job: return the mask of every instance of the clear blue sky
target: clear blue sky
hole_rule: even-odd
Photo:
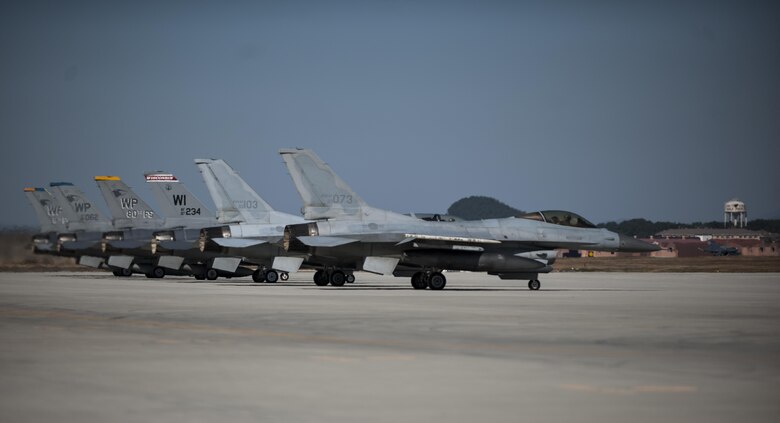
[[[467,195],[487,195],[524,210],[558,208],[574,210],[597,222],[634,217],[681,221],[721,219],[723,202],[735,196],[747,202],[750,218],[780,216],[780,3],[747,1],[656,2],[606,1],[473,2],[333,1],[208,2],[106,1],[3,1],[0,6],[0,138],[3,145],[0,224],[35,224],[21,188],[61,180],[75,182],[101,204],[93,175],[118,174],[150,200],[141,173],[156,169],[172,171],[205,201],[208,197],[192,158],[224,157],[276,208],[295,213],[301,205],[276,151],[281,147],[313,147],[371,205],[401,212],[445,211],[451,203]]]

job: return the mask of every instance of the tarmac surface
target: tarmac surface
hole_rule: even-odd
[[[358,283],[340,288],[314,286],[310,273],[299,273],[278,284],[256,284],[244,279],[202,283],[188,278],[149,279],[137,276],[125,280],[101,273],[0,273],[0,422],[182,422],[248,421],[275,422],[561,422],[776,422],[780,417],[780,274],[555,273],[543,276],[541,291],[528,291],[525,281],[504,281],[483,274],[449,273],[445,291],[413,291],[407,279],[358,274]]]

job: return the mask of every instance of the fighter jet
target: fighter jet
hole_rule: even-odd
[[[63,209],[58,200],[43,188],[39,187],[31,188],[24,188],[24,192],[34,211],[40,227],[40,231],[32,237],[33,245],[33,252],[37,254],[57,254],[57,234],[67,231],[67,220],[63,215]]]
[[[77,257],[78,264],[96,268],[107,267],[117,276],[129,276],[130,272],[124,272],[119,268],[107,266],[106,261],[108,257],[101,247],[100,243],[104,232],[112,229],[111,221],[107,220],[93,202],[86,197],[82,190],[68,182],[51,182],[50,187],[52,195],[62,207],[62,213],[67,221],[65,231],[58,233],[57,248],[59,254]]]
[[[184,257],[171,254],[158,254],[157,250],[172,249],[177,245],[190,247],[197,242],[196,234],[200,234],[200,229],[216,223],[209,210],[170,173],[160,171],[145,173],[145,177],[162,208],[163,214],[159,215],[125,183],[118,176],[96,176],[95,180],[111,212],[115,230],[103,234],[102,245],[104,251],[111,254],[108,260],[109,264],[118,268],[136,270],[150,277],[161,278],[167,274],[203,276],[203,266],[199,266],[197,262],[191,262],[184,266]],[[178,242],[174,237],[179,233]]]
[[[151,243],[151,252],[157,256],[157,264],[163,268],[175,271],[187,271],[198,279],[216,279],[216,271],[209,271],[212,267],[209,262],[214,256],[205,256],[199,251],[200,232],[202,228],[211,227],[219,223],[213,212],[193,194],[171,173],[159,171],[145,173],[146,182],[152,191],[164,218],[164,229],[153,232]],[[235,267],[224,274],[228,276],[245,276],[251,274],[252,270]]]
[[[218,207],[217,217],[195,196],[184,187],[173,175],[162,172],[144,174],[165,217],[165,229],[153,232],[151,251],[159,256],[158,263],[165,268],[189,270],[196,278],[214,280],[221,276],[231,277],[251,275],[255,270],[241,266],[241,258],[231,257],[209,251],[205,252],[201,250],[201,230],[222,222],[224,213],[219,202],[215,200]]]
[[[78,264],[96,268],[108,268],[117,276],[129,276],[131,272],[107,265],[106,261],[109,257],[102,249],[100,245],[104,232],[112,228],[110,223],[84,194],[80,189],[67,182],[54,182],[50,184],[49,191],[43,188],[29,188],[25,190],[41,223],[45,223],[41,229],[47,233],[34,236],[35,252],[76,258]]]
[[[215,159],[196,159],[195,161],[218,210],[217,215],[219,220],[228,225],[203,230],[203,238],[200,248],[203,253],[208,253],[222,256],[212,260],[211,269],[217,269],[216,264],[221,262],[219,270],[238,266],[240,263],[256,265],[258,269],[251,274],[255,282],[276,282],[280,277],[285,281],[289,272],[297,271],[303,261],[303,257],[289,257],[279,244],[283,236],[285,225],[305,222],[301,217],[276,211],[266,202],[223,160]]]
[[[659,250],[657,246],[599,228],[575,213],[560,211],[545,211],[513,218],[452,222],[428,222],[394,212],[371,207],[359,196],[312,151],[303,149],[282,149],[280,153],[303,201],[303,217],[314,222],[285,226],[283,245],[288,254],[304,254],[306,263],[320,267],[313,278],[318,285],[344,285],[346,271],[357,269],[379,274],[394,274],[398,276],[410,276],[413,288],[441,290],[447,282],[442,270],[482,271],[506,279],[526,279],[531,290],[540,289],[538,274],[550,272],[555,248],[642,252]]]

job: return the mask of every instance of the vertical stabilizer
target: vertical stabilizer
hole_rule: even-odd
[[[51,182],[50,187],[51,193],[55,199],[57,199],[62,207],[62,212],[67,221],[67,227],[69,231],[90,231],[99,232],[108,231],[112,229],[111,223],[100,211],[97,206],[86,197],[82,190],[68,182]]]
[[[244,180],[239,174],[224,161],[220,159],[196,159],[195,162],[199,169],[211,196],[217,208],[217,218],[220,223],[270,223],[271,215],[274,211],[269,204],[262,199]]]
[[[154,210],[117,176],[95,176],[95,180],[108,206],[113,219],[114,226],[118,229],[126,228],[141,229],[154,229],[162,227],[162,221]]]
[[[63,208],[57,199],[50,193],[43,188],[25,188],[24,192],[34,210],[39,223],[41,232],[64,232],[68,230],[66,226],[67,220],[63,214]]]
[[[364,201],[325,163],[312,151],[307,149],[281,149],[280,153],[297,190],[303,200],[303,210],[304,218],[312,220],[351,216],[350,217],[360,218],[362,210],[367,207]]]
[[[217,225],[217,221],[210,210],[176,178],[173,174],[161,171],[155,172],[146,172],[144,176],[160,209],[161,214],[165,221],[165,226],[171,228],[175,227],[198,228]]]

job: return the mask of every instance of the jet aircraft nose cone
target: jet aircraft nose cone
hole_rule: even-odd
[[[619,236],[619,246],[618,251],[621,252],[638,252],[636,253],[659,251],[661,248],[657,245],[653,244],[643,241],[621,234]]]

